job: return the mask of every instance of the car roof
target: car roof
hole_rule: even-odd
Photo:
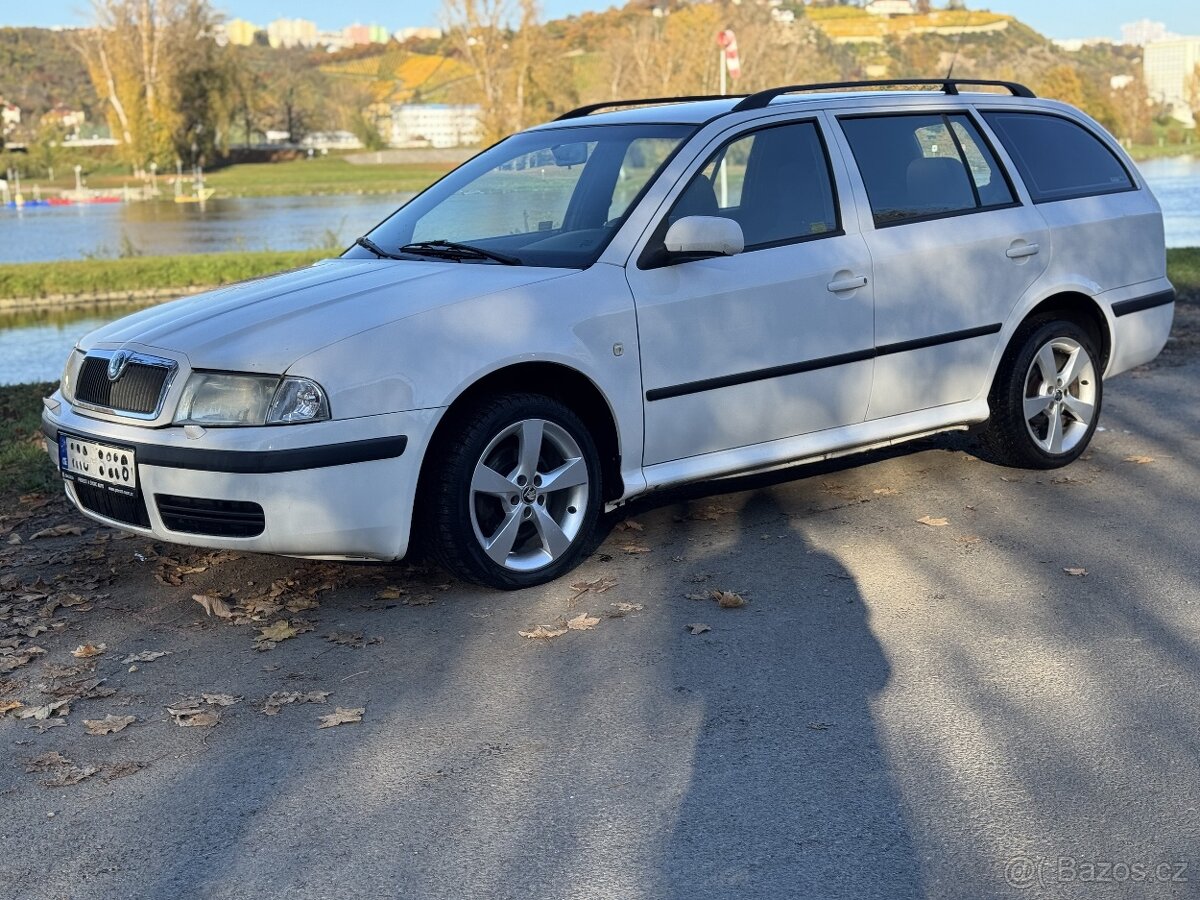
[[[958,106],[964,102],[995,101],[1028,103],[1028,99],[1003,93],[983,91],[964,91],[958,94],[947,94],[941,91],[927,90],[861,90],[857,91],[831,91],[781,95],[755,110],[760,113],[788,108],[818,108],[859,105],[866,101],[878,106],[922,104],[933,106]],[[664,103],[618,109],[556,120],[536,126],[528,130],[588,125],[635,124],[702,124],[714,118],[733,112],[744,96],[733,96],[726,98]]]

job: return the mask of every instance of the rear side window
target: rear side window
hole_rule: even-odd
[[[1009,205],[1015,202],[1009,181],[983,138],[967,115],[907,115],[845,118],[839,121],[850,145],[866,187],[876,226],[886,226]]]
[[[1008,112],[993,112],[982,114],[1011,155],[1034,201],[1044,202],[1132,190],[1134,185],[1125,167],[1110,149],[1086,128],[1065,118],[1047,114]]]

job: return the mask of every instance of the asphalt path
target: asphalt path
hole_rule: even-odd
[[[971,437],[957,433],[846,461],[703,486],[638,504],[615,518],[601,548],[572,578],[509,595],[457,584],[437,571],[214,554],[116,537],[53,504],[10,511],[0,549],[0,623],[35,630],[26,613],[57,597],[73,604],[37,614],[49,629],[23,642],[48,651],[0,677],[0,701],[23,702],[0,721],[0,897],[821,898],[1200,897],[1200,470],[1200,359],[1179,354],[1108,384],[1100,431],[1084,460],[1050,474],[1000,468],[978,458]],[[218,724],[182,728],[170,712],[189,700]],[[66,696],[71,711],[21,720],[15,715]],[[83,535],[32,539],[33,532],[57,523],[85,525]],[[83,722],[135,716],[117,733],[89,735]],[[208,616],[193,596],[224,598],[234,617]],[[361,721],[318,728],[337,709],[362,710]],[[318,697],[261,711],[273,692]],[[735,592],[746,604],[722,608],[712,592]],[[73,649],[104,644],[99,656],[76,658]],[[536,626],[559,632],[549,639],[521,636]],[[127,663],[147,650],[171,655]]]

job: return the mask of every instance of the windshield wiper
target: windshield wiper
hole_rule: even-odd
[[[489,259],[507,265],[521,265],[521,261],[515,257],[466,244],[439,239],[408,244],[400,248],[400,252],[420,255],[439,256],[458,260],[469,259]]]
[[[402,260],[404,257],[391,253],[383,248],[366,236],[360,236],[355,241],[355,245],[363,247],[374,254],[379,258],[383,258],[395,260]]]

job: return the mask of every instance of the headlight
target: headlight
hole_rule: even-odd
[[[75,391],[80,371],[85,355],[82,351],[75,349],[70,354],[65,364],[60,383],[60,388],[63,398],[69,403],[73,403],[75,398]]]
[[[289,424],[324,420],[330,417],[328,402],[322,389],[313,381],[304,378],[196,372],[192,374],[184,388],[174,420],[177,424],[193,424],[205,426],[260,426],[270,424]]]

